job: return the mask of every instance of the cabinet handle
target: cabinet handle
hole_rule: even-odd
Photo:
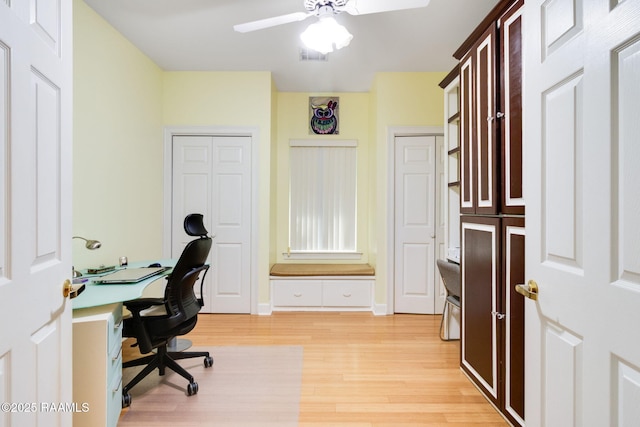
[[[122,389],[121,388],[123,380],[122,375],[121,377],[117,387],[115,388],[117,389],[113,389],[112,393],[117,393],[117,392]]]
[[[302,296],[302,294],[300,293],[294,293],[294,297],[298,298]]]
[[[112,357],[112,362],[113,362],[117,361],[120,356],[122,352],[122,345],[119,349],[119,350],[118,354],[114,357]]]
[[[495,316],[498,320],[503,320],[506,316],[505,314],[493,311],[493,312],[490,313]]]
[[[490,122],[494,120],[496,120],[504,118],[505,114],[502,112],[497,112],[495,116],[496,117],[492,116],[487,117],[487,121]]]
[[[343,297],[348,298],[349,298],[353,295],[350,293],[345,293],[344,292]]]

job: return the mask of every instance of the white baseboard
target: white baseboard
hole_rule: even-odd
[[[271,303],[259,303],[258,306],[258,315],[271,315],[273,311],[272,308]]]
[[[373,314],[377,316],[384,316],[392,314],[394,314],[387,311],[387,304],[374,304],[373,307]]]

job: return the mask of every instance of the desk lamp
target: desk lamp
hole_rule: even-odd
[[[101,242],[96,240],[87,239],[80,236],[73,236],[72,239],[80,239],[85,241],[86,242],[85,247],[90,250],[94,250],[100,248],[101,246]],[[73,278],[81,277],[83,275],[78,271],[76,271],[74,267],[73,270],[72,274]]]

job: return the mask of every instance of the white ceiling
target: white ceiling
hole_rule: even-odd
[[[368,92],[375,72],[412,72],[449,71],[457,64],[452,54],[499,0],[433,0],[424,8],[356,16],[341,13],[336,18],[355,36],[349,46],[329,54],[327,62],[300,62],[299,51],[302,46],[299,35],[315,18],[248,33],[236,33],[232,25],[295,12],[305,11],[302,0],[85,0],[85,2],[165,71],[271,71],[279,92]]]

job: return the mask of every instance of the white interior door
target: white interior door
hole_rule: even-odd
[[[640,341],[637,336],[640,317],[640,148],[638,141],[640,126],[640,1],[581,0],[526,0],[524,12],[524,122],[526,221],[526,277],[537,282],[539,293],[537,301],[526,300],[526,422],[528,426],[638,426],[640,418]]]
[[[62,296],[63,283],[71,277],[71,172],[72,124],[72,76],[71,1],[32,0],[0,3],[0,332],[0,404],[0,426],[71,426],[71,412],[47,412],[44,403],[67,403],[72,401],[71,318],[71,302]]]
[[[203,213],[206,228],[214,238],[210,258],[211,267],[207,275],[203,295],[205,303],[203,312],[226,313],[251,313],[251,303],[251,136],[173,136],[172,219],[172,257],[177,258],[190,238],[184,231],[183,220],[188,213]]]
[[[400,313],[431,314],[435,313],[435,263],[437,222],[436,221],[436,165],[437,161],[435,136],[400,136],[395,138],[395,236],[394,251],[395,255],[394,270],[394,292],[395,296],[394,311]]]

